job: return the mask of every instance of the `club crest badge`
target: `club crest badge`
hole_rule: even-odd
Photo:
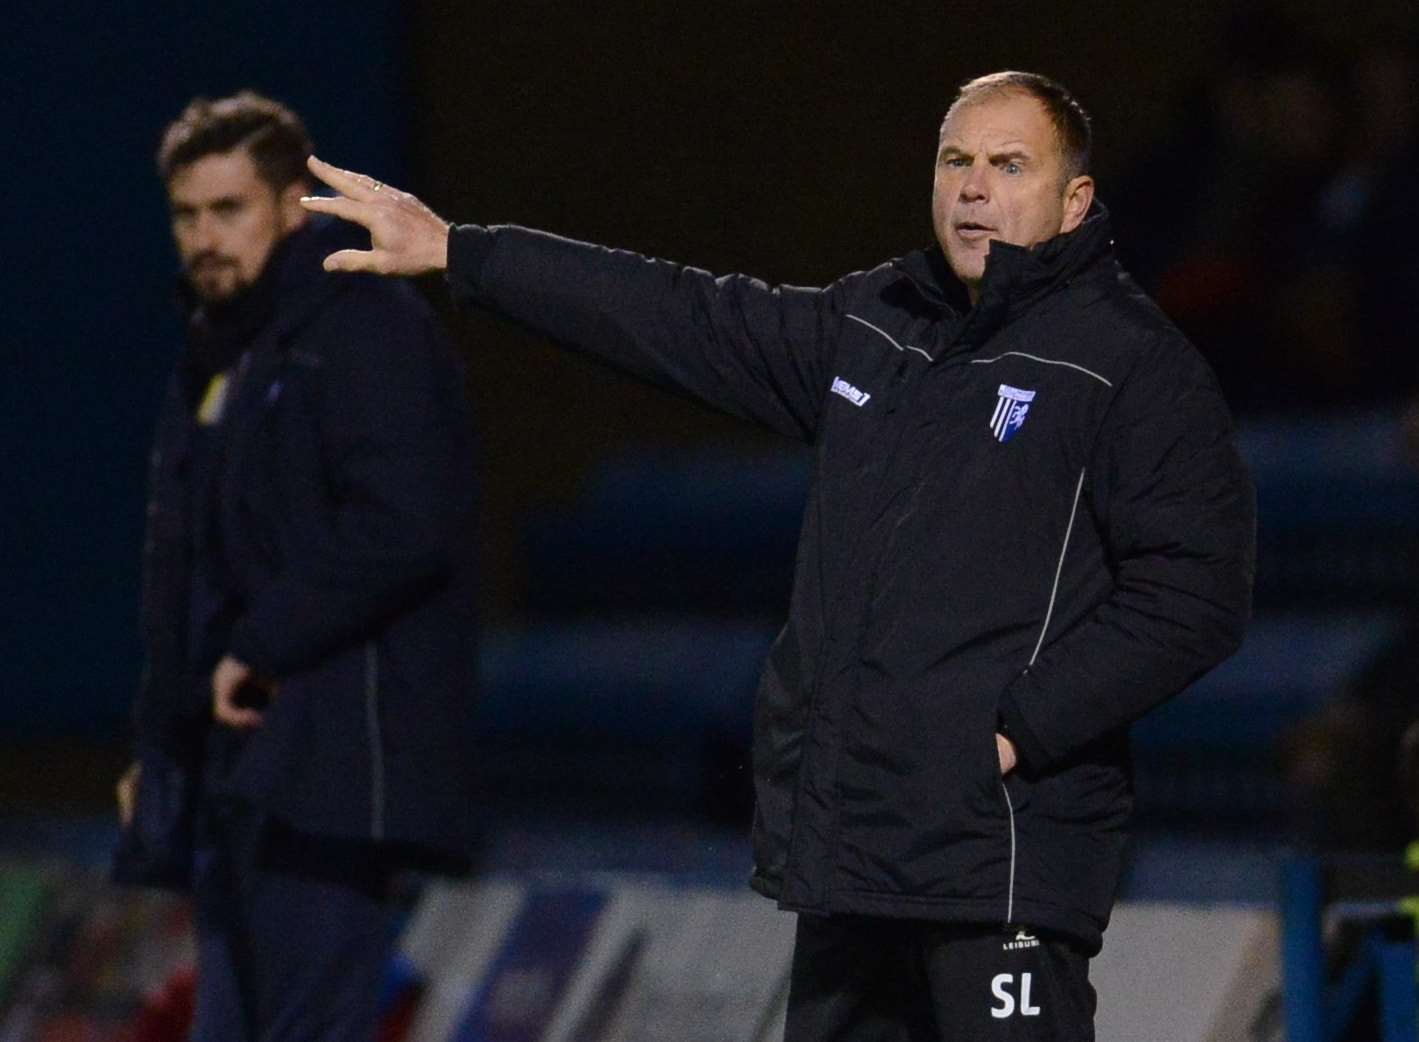
[[[998,398],[990,426],[996,439],[1002,443],[1008,442],[1018,431],[1025,421],[1030,405],[1037,393],[1033,390],[1025,390],[1002,384],[998,390]]]

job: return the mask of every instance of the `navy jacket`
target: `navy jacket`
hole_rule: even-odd
[[[824,289],[772,287],[512,227],[454,229],[448,279],[461,297],[630,371],[814,445],[816,464],[800,537],[789,617],[766,662],[755,705],[755,887],[790,909],[1031,926],[1062,931],[1095,948],[1110,914],[1131,807],[1127,726],[1236,649],[1249,616],[1254,546],[1254,494],[1236,449],[1231,418],[1206,363],[1115,263],[1107,216],[1098,208],[1078,230],[1031,250],[993,243],[977,306],[969,309],[936,248],[845,277]],[[1019,748],[1021,768],[1001,780],[993,735],[1003,729]]]
[[[475,494],[471,417],[462,389],[461,372],[428,306],[407,283],[323,273],[320,260],[332,250],[351,244],[348,228],[318,218],[290,236],[272,258],[275,310],[240,357],[222,423],[224,454],[215,493],[226,593],[232,604],[223,621],[225,650],[280,685],[262,726],[245,738],[210,724],[209,654],[203,655],[187,620],[193,569],[191,396],[175,376],[159,424],[152,460],[143,595],[146,666],[136,708],[139,748],[154,747],[196,772],[215,749],[224,757],[219,769],[206,765],[209,782],[309,832],[400,842],[457,853],[471,842],[473,714],[476,681]]]

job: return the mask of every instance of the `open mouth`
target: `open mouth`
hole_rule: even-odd
[[[957,232],[963,239],[974,240],[986,237],[995,231],[992,227],[976,222],[959,222],[954,226]]]

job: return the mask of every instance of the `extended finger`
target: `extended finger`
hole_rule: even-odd
[[[345,197],[305,196],[300,201],[302,206],[311,211],[333,215],[342,219],[369,227],[373,216],[368,203]]]
[[[353,272],[370,272],[383,273],[383,255],[381,251],[345,249],[328,255],[322,264],[326,271]]]
[[[312,155],[307,159],[307,166],[311,173],[323,182],[345,195],[358,200],[368,200],[374,197],[382,186],[380,182],[366,175],[336,167]]]

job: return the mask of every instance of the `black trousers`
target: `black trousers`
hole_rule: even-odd
[[[1066,939],[1046,937],[1026,928],[981,927],[857,916],[818,917],[799,915],[792,966],[784,1042],[1094,1042],[1095,993],[1088,979],[1088,956]]]
[[[393,943],[395,914],[387,898],[391,873],[377,844],[309,835],[294,831],[248,807],[207,805],[199,813],[194,889],[197,948],[197,993],[192,1042],[374,1042],[380,986]]]

